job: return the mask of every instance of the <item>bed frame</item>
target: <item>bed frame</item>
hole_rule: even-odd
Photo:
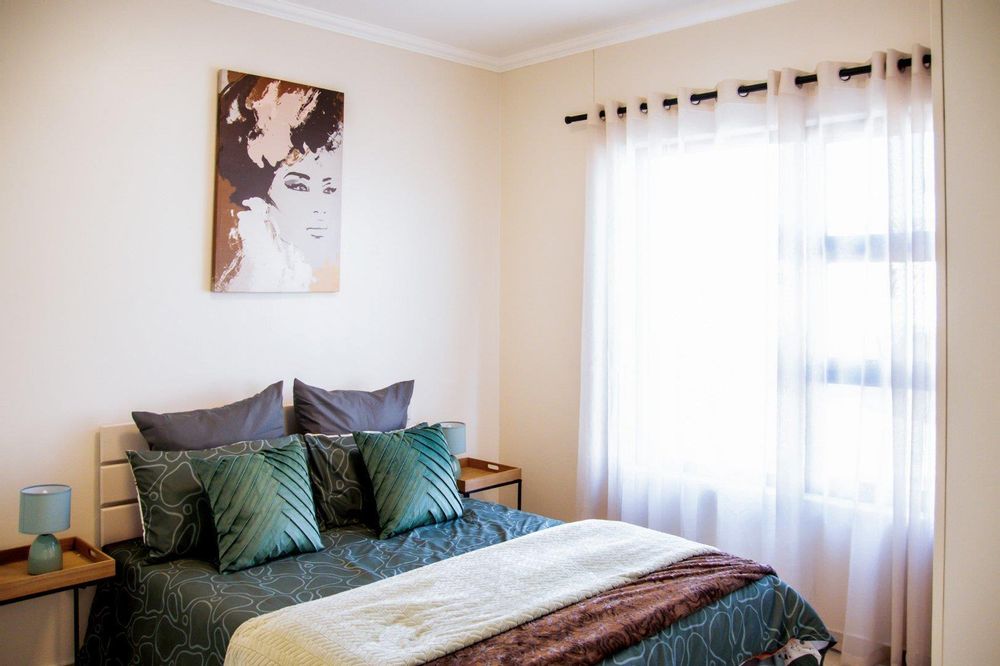
[[[99,429],[98,446],[99,469],[98,480],[97,532],[99,546],[141,536],[143,532],[135,484],[125,451],[148,451],[149,447],[133,423],[103,426]],[[284,406],[286,432],[292,433],[296,432],[293,406]]]

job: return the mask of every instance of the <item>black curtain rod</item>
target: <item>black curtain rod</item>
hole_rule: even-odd
[[[840,78],[845,81],[856,75],[871,74],[871,64],[856,67],[842,68],[839,72]],[[768,86],[766,82],[755,83],[738,87],[738,94],[743,97],[753,92],[766,91]],[[719,94],[716,90],[692,94],[690,98],[692,103],[697,104],[705,100],[716,99]],[[800,85],[817,82],[817,74],[798,75],[795,79],[795,84]],[[564,119],[566,125],[587,120],[588,114],[566,115]],[[898,68],[901,72],[912,65],[912,58],[901,58],[898,63]],[[678,104],[678,98],[668,98],[663,100],[663,108],[667,109]],[[929,67],[931,62],[931,54],[925,54],[922,58],[923,67]],[[642,102],[639,108],[640,112],[645,113],[649,110],[646,102]],[[627,108],[621,105],[617,110],[618,115],[623,115],[627,113]],[[603,120],[605,116],[605,110],[600,110],[599,117]]]

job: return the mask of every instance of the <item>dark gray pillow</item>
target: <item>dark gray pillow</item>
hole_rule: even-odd
[[[202,450],[242,441],[278,438],[286,435],[282,404],[282,382],[278,381],[252,397],[217,408],[162,414],[138,411],[132,412],[132,417],[152,451]]]
[[[143,526],[144,543],[149,550],[149,560],[158,561],[178,557],[199,557],[212,560],[217,549],[215,529],[210,505],[202,484],[192,464],[192,460],[210,460],[221,456],[249,454],[272,448],[279,448],[294,443],[302,444],[301,436],[295,435],[276,439],[239,442],[207,450],[189,451],[126,451],[136,484]]]
[[[320,529],[327,529],[361,523],[377,527],[377,515],[372,487],[360,451],[354,442],[353,435],[327,435],[305,434],[304,439],[306,444],[310,478]]]
[[[377,391],[337,390],[330,391],[311,386],[295,378],[293,388],[294,409],[299,432],[336,435],[362,431],[378,431],[383,432],[402,429],[406,426],[408,407],[413,393],[414,381],[403,381]]]

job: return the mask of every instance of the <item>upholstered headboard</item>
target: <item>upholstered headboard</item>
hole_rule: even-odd
[[[99,429],[99,446],[98,531],[99,546],[141,536],[142,527],[135,484],[125,452],[131,450],[148,450],[148,446],[135,424],[124,424],[104,426]],[[285,405],[284,411],[287,432],[296,432],[293,408]]]

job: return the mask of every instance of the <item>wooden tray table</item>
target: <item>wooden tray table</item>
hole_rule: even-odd
[[[461,473],[457,481],[458,490],[465,497],[469,497],[471,493],[480,492],[513,484],[517,484],[517,509],[521,510],[522,485],[521,468],[469,457],[464,457],[459,459],[461,466]]]
[[[57,571],[33,575],[27,573],[28,545],[0,551],[0,606],[69,590],[73,590],[74,620],[73,647],[76,654],[79,637],[79,589],[115,576],[115,562],[111,557],[77,536],[59,539],[63,552],[63,568]]]

